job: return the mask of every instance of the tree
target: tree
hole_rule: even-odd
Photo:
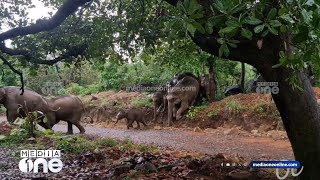
[[[304,61],[315,62],[320,59],[319,49],[320,35],[320,20],[319,1],[276,1],[272,0],[250,1],[220,0],[203,0],[199,1],[195,0],[165,0],[169,3],[181,10],[183,15],[188,19],[188,30],[193,41],[203,50],[213,55],[227,58],[231,60],[243,62],[251,65],[257,69],[262,75],[266,81],[273,82],[278,82],[280,91],[279,94],[271,94],[279,111],[294,152],[295,158],[300,161],[304,169],[300,179],[316,179],[318,176],[318,167],[320,167],[320,117],[319,110],[313,90],[307,77],[302,71]]]

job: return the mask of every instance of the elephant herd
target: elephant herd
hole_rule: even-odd
[[[200,101],[207,94],[205,85],[203,85],[207,83],[201,82],[205,79],[205,75],[200,79],[191,73],[187,72],[186,73],[176,74],[170,82],[169,81],[165,87],[161,87],[159,91],[155,92],[153,96],[154,110],[154,120],[157,121],[157,117],[160,111],[164,111],[167,107],[168,113],[167,125],[171,126],[174,118],[177,120],[181,119],[182,115],[187,111],[189,107],[194,105],[195,103]]]
[[[84,106],[81,100],[77,96],[69,95],[52,98],[47,98],[27,88],[26,87],[22,96],[21,91],[19,87],[11,86],[7,86],[5,87],[0,87],[0,105],[2,104],[6,109],[7,120],[12,123],[19,117],[21,118],[26,117],[28,112],[37,112],[46,116],[48,121],[43,121],[44,116],[41,116],[40,122],[37,123],[45,129],[50,129],[61,120],[67,122],[68,126],[67,134],[73,134],[72,126],[74,125],[79,129],[80,133],[84,133],[85,131],[84,127],[79,123],[84,110]],[[172,125],[173,119],[179,120],[191,105],[192,106],[205,96],[203,92],[203,81],[192,74],[187,72],[188,73],[176,74],[172,80],[168,82],[166,86],[162,86],[153,96],[154,108],[154,120],[157,121],[157,116],[161,110],[168,109],[168,118],[167,125]],[[133,121],[140,122],[146,126],[144,119],[142,119],[135,114],[142,114],[137,112],[127,113],[119,113],[116,119],[128,118],[128,128],[132,126]]]
[[[68,129],[67,134],[73,134],[72,124],[75,125],[80,131],[80,133],[84,133],[85,131],[84,127],[80,123],[81,116],[84,110],[84,106],[79,98],[75,96],[71,95],[64,96],[53,98],[46,98],[35,92],[29,89],[25,89],[23,95],[21,95],[20,87],[9,86],[5,87],[0,87],[0,104],[3,104],[6,109],[7,120],[12,123],[19,117],[26,117],[28,112],[38,112],[46,115],[48,121],[44,122],[43,120],[44,116],[43,115],[42,121],[39,122],[39,125],[46,129],[50,129],[61,120],[68,122]]]

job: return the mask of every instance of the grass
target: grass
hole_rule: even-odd
[[[191,120],[193,120],[197,117],[198,113],[202,111],[207,108],[210,103],[208,102],[204,102],[199,106],[191,106],[188,112],[187,113],[186,117]]]
[[[33,149],[46,149],[50,148],[62,150],[67,153],[76,154],[81,154],[87,152],[92,151],[97,148],[103,149],[104,148],[117,148],[123,151],[131,150],[135,150],[141,152],[154,152],[158,151],[158,148],[153,146],[147,146],[143,145],[135,144],[128,138],[122,141],[115,140],[110,138],[103,138],[95,139],[91,140],[85,137],[79,136],[78,135],[68,136],[61,133],[49,133],[46,131],[36,131],[36,142],[31,144],[27,139],[29,138],[28,133],[23,129],[13,129],[10,134],[1,136],[3,137],[0,140],[0,147],[21,147]]]
[[[232,115],[238,115],[249,109],[246,105],[240,103],[239,101],[235,100],[230,100],[232,101],[228,101],[226,104],[226,107],[228,111],[229,114]]]
[[[280,118],[280,116],[279,112],[276,107],[274,103],[271,102],[273,101],[269,101],[261,99],[250,109],[255,113],[264,114],[270,115],[276,118]]]
[[[151,108],[153,107],[153,103],[152,98],[151,98],[147,96],[144,96],[135,98],[131,101],[131,105],[134,107],[138,108],[145,107]]]
[[[214,110],[209,112],[207,116],[211,118],[213,118],[217,117],[220,113],[222,109],[221,107],[218,107],[214,109]]]

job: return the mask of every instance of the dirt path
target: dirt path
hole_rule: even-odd
[[[284,159],[294,159],[290,144],[287,140],[276,140],[272,138],[262,137],[245,137],[237,135],[221,135],[202,132],[197,132],[182,130],[156,130],[152,129],[144,130],[140,130],[112,128],[105,128],[87,125],[85,126],[86,134],[97,135],[103,137],[107,137],[119,139],[131,139],[134,143],[153,145],[163,147],[168,147],[180,150],[186,150],[206,154],[213,154],[222,153],[228,155],[235,155],[237,154],[249,160],[269,159],[279,160]],[[66,132],[68,126],[62,122],[54,126],[53,130],[58,131]],[[74,126],[74,132],[79,133],[78,129]],[[0,121],[5,119],[5,117],[0,117]]]

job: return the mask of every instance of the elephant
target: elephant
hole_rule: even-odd
[[[115,124],[117,124],[119,120],[124,118],[127,119],[127,129],[134,126],[133,125],[133,124],[135,120],[137,124],[137,128],[140,129],[140,123],[141,123],[145,126],[143,127],[148,127],[145,121],[145,119],[142,111],[139,109],[131,108],[133,109],[124,110],[120,111],[117,115]]]
[[[177,82],[187,76],[192,77],[198,80],[200,79],[193,74],[194,73],[189,72],[185,72],[180,74],[175,74],[175,75],[170,85],[173,86],[177,84]]]
[[[185,77],[178,81],[176,85],[173,87],[168,89],[168,93],[166,97],[168,102],[168,120],[167,124],[170,126],[172,125],[172,121],[173,117],[176,117],[176,121],[177,120],[181,119],[182,115],[188,108],[194,104],[199,92],[199,88],[200,88],[199,82],[196,78],[189,76],[185,76]],[[180,107],[177,111],[177,105],[179,105],[180,103]]]
[[[217,90],[217,82],[215,76],[215,74],[212,74],[210,78],[210,74],[205,74],[207,75],[202,75],[200,78],[200,91],[199,96],[200,100],[205,99],[210,101],[210,102],[214,101]]]
[[[54,112],[55,110],[50,107],[45,99],[39,94],[35,92],[28,88],[25,88],[24,91],[23,95],[20,95],[21,93],[20,87],[10,86],[6,86],[4,87],[0,87],[0,104],[3,104],[6,109],[6,115],[8,122],[12,124],[18,117],[22,117],[20,118],[26,117],[26,113],[28,112],[32,112],[39,111],[48,116],[46,117],[50,120],[54,119],[53,114],[49,112]]]
[[[85,131],[84,127],[80,124],[80,120],[82,115],[84,111],[84,106],[82,102],[77,96],[71,95],[67,95],[65,96],[58,97],[47,99],[45,99],[50,107],[54,109],[59,109],[57,110],[48,114],[50,114],[54,113],[55,114],[51,117],[55,117],[55,119],[51,120],[49,118],[47,123],[40,122],[39,125],[45,128],[46,129],[50,129],[61,120],[67,122],[68,124],[68,129],[67,134],[73,134],[73,130],[72,125],[75,125],[79,130],[81,134],[85,133]]]
[[[161,87],[158,91],[154,93],[153,97],[154,113],[154,117],[153,121],[157,121],[157,116],[158,114],[161,110],[162,108],[163,112],[166,108],[167,100],[166,98],[167,92],[165,87]]]

